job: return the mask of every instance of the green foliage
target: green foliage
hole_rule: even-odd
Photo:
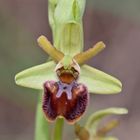
[[[127,109],[123,108],[108,108],[106,109],[100,110],[90,115],[85,124],[84,127],[79,126],[81,125],[76,124],[75,127],[75,132],[78,138],[78,139],[75,140],[118,140],[117,138],[112,136],[108,136],[108,134],[111,130],[117,126],[118,126],[118,121],[116,120],[111,121],[107,124],[104,126],[101,125],[99,129],[99,124],[101,123],[102,119],[103,119],[107,116],[112,115],[121,115],[126,114],[128,113]]]
[[[88,119],[85,126],[86,126],[86,128],[92,131],[93,130],[97,130],[97,128],[101,120],[105,117],[109,115],[114,115],[112,114],[117,115],[127,114],[128,113],[127,109],[123,108],[109,108],[107,109],[100,110],[92,114]]]

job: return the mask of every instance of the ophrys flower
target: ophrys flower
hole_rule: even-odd
[[[94,47],[84,52],[82,52],[73,56],[67,55],[53,47],[49,41],[42,35],[38,40],[39,45],[50,55],[53,60],[35,67],[26,70],[16,75],[16,83],[19,85],[36,89],[44,90],[43,103],[43,110],[48,120],[55,120],[59,116],[64,117],[69,123],[73,123],[77,121],[85,111],[86,107],[88,103],[88,92],[93,93],[104,94],[108,94],[117,93],[121,91],[122,86],[120,81],[113,77],[105,73],[90,66],[84,64],[86,61],[99,52],[104,48],[104,44],[101,42],[97,43]]]
[[[44,84],[44,89],[43,106],[43,110],[48,120],[55,120],[57,116],[63,116],[69,123],[73,123],[78,120],[85,111],[88,101],[88,92],[87,87],[83,84],[77,82],[80,72],[80,67],[75,60],[70,58],[70,56],[65,56],[56,66],[55,70],[59,81],[46,81]],[[65,63],[65,61],[69,62],[70,63]]]

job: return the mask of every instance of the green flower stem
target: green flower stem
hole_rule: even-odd
[[[44,116],[42,109],[42,105],[41,98],[42,94],[39,93],[38,95],[37,110],[36,115],[36,119],[35,134],[35,140],[50,140],[49,137],[48,128],[49,130],[48,126],[48,123]]]
[[[63,133],[64,119],[62,118],[58,118],[56,121],[55,127],[54,130],[53,140],[62,140],[63,134]]]

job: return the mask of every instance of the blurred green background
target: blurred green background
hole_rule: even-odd
[[[140,108],[140,96],[139,92],[140,78],[140,65],[139,61],[140,57],[140,0],[105,0],[107,1],[99,0],[87,0],[87,4],[86,11],[84,15],[85,48],[86,49],[90,47],[96,42],[101,40],[105,42],[107,46],[106,50],[90,61],[88,63],[106,72],[117,76],[123,83],[123,92],[118,95],[97,95],[91,96],[90,105],[86,114],[81,121],[83,122],[89,114],[96,110],[107,107],[116,106],[123,106],[129,108],[129,114],[125,116],[121,117],[121,123],[120,127],[114,130],[113,134],[118,136],[119,140],[125,140],[140,139],[139,133],[140,123],[139,119],[140,113],[139,106]],[[33,140],[34,134],[35,109],[36,107],[37,91],[16,86],[14,82],[14,77],[16,73],[22,70],[35,65],[40,64],[46,61],[47,56],[38,46],[36,42],[37,37],[42,34],[46,35],[51,41],[51,31],[48,24],[47,11],[47,0],[0,0],[0,80],[0,140]],[[64,139],[70,140],[74,138],[73,127],[66,124],[65,127]]]

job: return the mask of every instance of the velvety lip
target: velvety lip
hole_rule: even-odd
[[[63,116],[69,123],[73,123],[77,121],[82,115],[85,111],[88,103],[88,92],[86,86],[82,84],[78,84],[77,82],[74,82],[70,84],[66,84],[59,81],[59,82],[50,81],[46,81],[44,85],[44,90],[43,103],[42,107],[46,117],[47,117],[47,119],[51,121],[55,120],[58,116]]]

